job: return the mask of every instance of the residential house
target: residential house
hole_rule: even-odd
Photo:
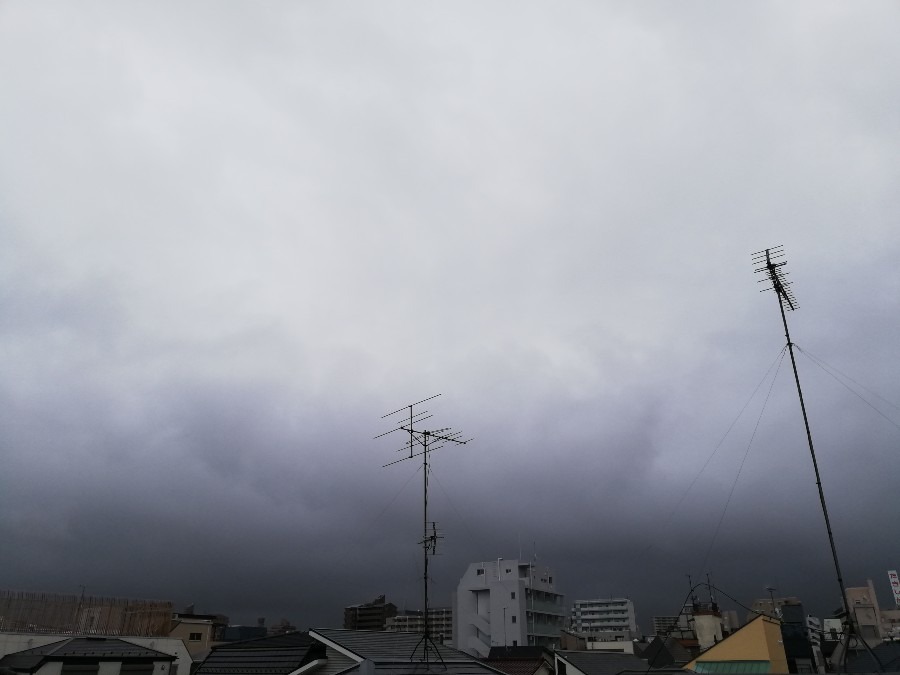
[[[225,628],[228,624],[228,618],[222,615],[198,614],[191,612],[174,612],[172,616],[169,633],[169,637],[177,638],[183,641],[192,657],[195,661],[200,660],[207,655],[213,644],[223,641]]]
[[[135,646],[164,653],[173,657],[172,666],[168,669],[169,675],[190,675],[193,660],[183,641],[175,638],[152,636],[75,636],[81,638],[89,637],[100,639],[117,639]],[[59,643],[71,639],[74,635],[68,634],[9,632],[0,632],[0,658],[15,653]],[[111,667],[106,665],[103,669],[107,670]]]
[[[758,616],[733,633],[702,652],[699,656],[686,665],[685,669],[700,673],[789,673],[787,658],[782,641],[781,626],[779,621],[765,615]]]
[[[170,675],[176,656],[137,645],[118,638],[91,637],[71,637],[58,641],[7,654],[0,661],[0,666],[21,674],[36,675]]]

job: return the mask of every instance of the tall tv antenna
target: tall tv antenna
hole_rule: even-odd
[[[797,308],[797,303],[790,288],[791,282],[786,281],[787,272],[783,268],[787,265],[782,245],[751,254],[756,273],[763,276],[758,282],[766,284],[761,292],[772,290],[777,296],[798,394],[821,505],[832,554],[837,581],[840,588],[843,607],[849,631],[853,632],[853,622],[849,612],[850,608],[829,517],[806,409],[794,353],[794,344],[791,339],[786,318],[786,308],[792,311]]]
[[[395,427],[373,438],[383,437],[398,431],[407,433],[408,437],[403,447],[396,451],[405,453],[403,457],[383,465],[383,468],[418,457],[422,457],[423,485],[423,537],[420,543],[423,551],[424,625],[423,635],[413,650],[413,655],[422,644],[424,664],[428,667],[430,649],[443,662],[432,638],[429,622],[429,577],[428,573],[429,557],[436,554],[438,540],[443,538],[438,532],[437,523],[428,520],[429,455],[449,443],[463,445],[474,439],[463,439],[462,433],[448,428],[426,429],[421,426],[425,420],[430,419],[433,415],[426,410],[417,410],[416,407],[441,395],[437,394],[420,401],[408,405],[382,416],[382,419],[393,418]]]

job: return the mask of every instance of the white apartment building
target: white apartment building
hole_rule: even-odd
[[[597,636],[603,641],[630,641],[639,637],[634,606],[632,600],[625,598],[608,598],[604,599],[575,600],[571,612],[571,628],[577,632],[590,636]]]
[[[453,597],[454,647],[476,657],[487,657],[492,646],[543,646],[549,648],[558,647],[561,631],[566,625],[566,612],[563,595],[556,592],[552,571],[529,562],[499,559],[494,561],[471,563],[463,576]]]

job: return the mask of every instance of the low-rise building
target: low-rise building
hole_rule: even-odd
[[[228,624],[228,618],[222,615],[198,614],[191,612],[174,612],[172,616],[169,633],[169,637],[183,640],[193,659],[202,660],[214,644],[224,639],[224,631]]]

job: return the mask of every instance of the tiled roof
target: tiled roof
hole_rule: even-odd
[[[423,662],[363,662],[344,671],[339,675],[424,675],[429,672],[438,675],[497,675],[497,672],[474,659],[469,661],[445,661],[433,660],[427,665]]]
[[[543,664],[547,662],[542,659],[502,659],[490,657],[482,661],[485,663],[507,675],[534,675]]]
[[[340,675],[423,675],[427,673],[437,673],[441,675],[503,675],[498,671],[463,652],[445,646],[433,644],[429,652],[429,664],[423,662],[423,642],[421,634],[329,629],[314,629],[309,632],[315,638],[320,638],[350,654],[360,662],[343,671]]]
[[[515,659],[538,660],[548,657],[552,659],[552,653],[542,646],[495,646],[490,648],[488,659],[503,659],[508,660]]]
[[[847,657],[846,672],[853,673],[896,672],[900,672],[900,642],[884,642],[874,647],[871,654],[866,650],[858,650]],[[873,655],[878,659],[879,665],[872,659]]]
[[[308,634],[298,632],[221,645],[214,648],[196,671],[196,675],[285,675],[318,658],[324,658],[325,651],[323,646],[310,638]]]
[[[316,643],[306,631],[300,632],[298,631],[240,641],[230,642],[222,644],[216,646],[215,649],[219,650],[236,649],[265,649],[277,647],[304,648]]]
[[[17,652],[9,655],[50,657],[50,661],[62,658],[94,658],[105,659],[138,658],[158,660],[175,660],[175,656],[144,647],[116,638],[102,638],[83,637],[79,638],[69,638],[64,640]]]
[[[69,638],[60,641],[8,654],[0,660],[0,667],[11,668],[20,671],[35,671],[45,663],[56,661],[81,661],[85,660],[96,661],[175,661],[175,656],[147,648],[116,638]]]
[[[562,658],[587,675],[617,675],[624,671],[633,670],[647,670],[648,666],[647,662],[631,654],[596,651],[558,651],[557,655]]]
[[[664,640],[657,636],[649,644],[639,655],[643,659],[647,661],[652,667],[657,668],[675,664],[683,665],[688,663],[694,658],[689,650],[680,642],[674,638],[669,637]]]
[[[318,635],[340,646],[360,659],[369,659],[376,662],[409,662],[413,660],[417,661],[421,658],[423,643],[421,634],[378,631],[363,631],[340,629],[313,629],[313,637]],[[433,644],[437,657],[432,649],[430,657],[437,661],[476,661],[473,657],[443,645]]]

